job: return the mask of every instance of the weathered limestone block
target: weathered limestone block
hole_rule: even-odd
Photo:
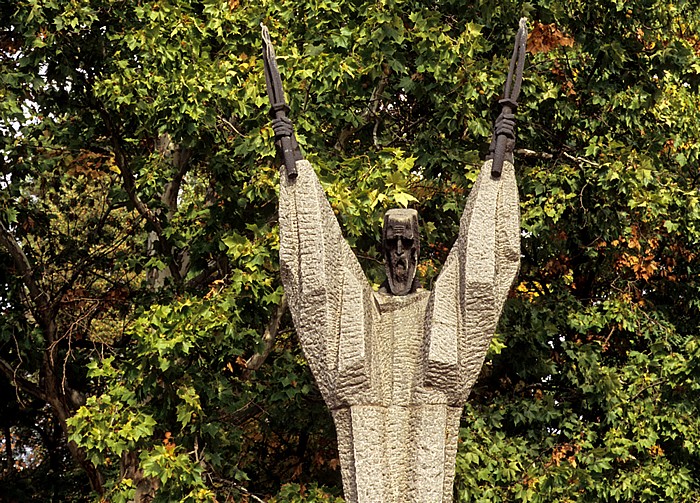
[[[478,375],[506,297],[519,265],[519,205],[513,165],[506,161],[500,178],[491,177],[491,161],[486,162],[468,199],[460,225],[459,235],[432,292],[420,289],[402,296],[373,292],[345,239],[311,165],[305,159],[296,163],[298,176],[292,183],[281,169],[280,210],[280,254],[282,279],[289,298],[290,309],[304,352],[336,424],[345,498],[349,503],[451,503],[460,414],[471,388]]]

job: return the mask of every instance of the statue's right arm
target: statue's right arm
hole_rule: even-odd
[[[500,177],[494,178],[491,173],[492,161],[488,160],[483,166],[475,184],[470,193],[461,219],[458,237],[434,286],[428,311],[427,330],[428,353],[426,367],[426,379],[429,385],[448,391],[456,403],[463,403],[480,370],[509,290],[518,270],[520,254],[519,201],[514,168],[511,162],[506,160]]]
[[[366,385],[371,312],[374,307],[372,290],[354,254],[344,238],[337,220],[311,164],[306,160],[296,161],[298,175],[291,180],[283,166],[280,172],[280,193],[279,214],[280,236],[280,262],[282,281],[287,294],[294,323],[308,361],[326,400],[345,395],[342,388]]]

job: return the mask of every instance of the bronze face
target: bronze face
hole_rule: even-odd
[[[385,259],[385,266],[390,293],[394,295],[406,295],[414,290],[414,282],[420,247],[420,238],[417,211],[412,209],[393,209],[387,211],[384,217],[383,244]]]

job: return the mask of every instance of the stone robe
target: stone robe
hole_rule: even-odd
[[[479,373],[503,305],[519,266],[519,204],[513,165],[505,161],[501,178],[491,178],[491,161],[486,161],[466,203],[458,237],[431,292],[423,290],[402,297],[373,292],[354,254],[343,237],[334,214],[308,160],[297,161],[298,178],[290,183],[282,168],[279,209],[281,274],[294,323],[311,370],[335,421],[345,498],[348,503],[447,503],[453,500],[453,480],[460,416],[470,390]]]

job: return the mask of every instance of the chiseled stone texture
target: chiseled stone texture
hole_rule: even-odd
[[[460,225],[459,235],[431,292],[423,290],[402,297],[373,292],[345,239],[311,165],[305,160],[297,162],[298,178],[290,183],[282,168],[280,195],[280,257],[283,282],[302,347],[336,425],[345,499],[350,503],[451,503],[460,414],[471,388],[478,375],[504,303],[519,266],[519,204],[513,165],[505,161],[501,178],[491,178],[491,161],[486,162],[468,199]]]

